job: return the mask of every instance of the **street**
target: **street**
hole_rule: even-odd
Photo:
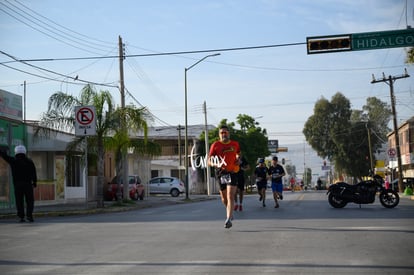
[[[288,274],[414,274],[414,201],[403,197],[396,209],[387,209],[381,206],[378,200],[371,205],[348,204],[344,209],[333,209],[329,205],[324,191],[285,192],[279,208],[275,210],[269,190],[267,196],[267,207],[263,208],[256,194],[245,196],[244,211],[235,213],[232,229],[224,229],[225,211],[220,199],[142,209],[125,212],[78,216],[54,217],[40,217],[33,223],[18,223],[14,220],[0,220],[0,274],[257,274],[261,273]]]

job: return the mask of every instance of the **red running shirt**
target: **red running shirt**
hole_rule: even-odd
[[[238,142],[231,139],[228,143],[224,143],[220,141],[214,142],[210,148],[209,157],[213,163],[219,164],[222,169],[223,167],[225,171],[237,173],[240,170],[238,156],[240,153],[240,147]]]

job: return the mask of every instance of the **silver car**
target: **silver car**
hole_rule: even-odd
[[[148,185],[148,189],[150,194],[169,194],[173,197],[176,197],[185,192],[185,186],[183,182],[178,178],[174,177],[156,177],[151,179],[150,178]]]

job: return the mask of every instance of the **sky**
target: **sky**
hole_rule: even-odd
[[[414,26],[414,0],[295,0],[291,1],[267,0],[154,0],[150,1],[138,0],[36,0],[0,0],[0,89],[23,96],[26,80],[26,119],[37,120],[47,109],[47,101],[54,92],[61,91],[78,96],[86,82],[93,82],[98,90],[109,90],[116,101],[120,105],[118,45],[119,35],[125,45],[124,75],[126,91],[126,103],[147,107],[155,118],[151,126],[185,125],[185,68],[190,68],[187,73],[188,124],[204,124],[205,120],[202,105],[206,102],[208,124],[218,125],[223,118],[235,123],[239,113],[251,116],[267,131],[269,139],[278,139],[280,146],[304,143],[303,126],[313,111],[316,101],[322,98],[330,99],[338,91],[350,100],[353,109],[361,109],[367,98],[375,96],[390,104],[389,86],[385,83],[371,84],[372,74],[378,79],[385,75],[402,75],[405,67],[410,75],[414,75],[414,68],[404,63],[406,53],[404,48],[396,48],[307,55],[306,37],[403,29],[409,25]],[[413,76],[395,81],[394,88],[398,121],[402,122],[414,115]],[[217,52],[221,55],[209,57],[195,65],[201,58]],[[15,62],[12,57],[26,62]]]

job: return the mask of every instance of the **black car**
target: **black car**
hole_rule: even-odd
[[[403,188],[405,189],[407,186],[412,188],[414,185],[414,177],[404,177],[403,180]],[[390,186],[389,188],[398,192],[401,192],[399,191],[398,182],[399,178],[397,178],[390,182]],[[403,192],[404,192],[404,190],[400,191]]]

